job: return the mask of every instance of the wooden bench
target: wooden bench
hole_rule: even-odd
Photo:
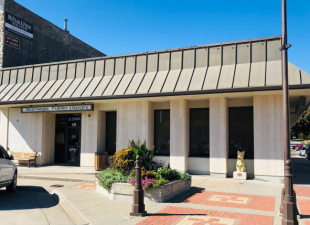
[[[23,161],[27,161],[28,163],[28,167],[30,167],[30,165],[34,165],[36,168],[36,159],[37,153],[35,152],[12,152],[11,155],[12,156],[14,157],[14,160]]]

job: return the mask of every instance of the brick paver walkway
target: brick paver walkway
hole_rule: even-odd
[[[264,196],[250,195],[230,193],[215,192],[207,191],[203,191],[194,194],[183,201],[186,203],[206,205],[217,206],[237,208],[241,208],[258,210],[269,211],[275,211],[275,197]]]
[[[81,189],[92,190],[96,190],[96,184],[94,183],[84,183],[71,187],[71,189]]]
[[[302,215],[306,215],[309,216],[310,214],[310,200],[297,199],[298,203],[301,210]]]
[[[190,209],[192,208],[175,207],[169,206],[154,215],[149,217],[138,224],[139,225],[158,225],[156,224],[165,225],[273,225],[274,218],[270,216],[255,215],[249,214],[236,213],[217,211],[208,210]]]
[[[296,193],[297,196],[308,197],[310,197],[310,187],[295,185],[294,184],[294,189]]]

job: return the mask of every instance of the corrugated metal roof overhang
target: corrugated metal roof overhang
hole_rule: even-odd
[[[267,38],[216,44],[152,52],[140,53],[131,55],[97,58],[11,68],[1,70],[0,77],[1,84],[0,89],[0,105],[48,102],[76,101],[106,99],[115,99],[149,97],[202,94],[275,90],[282,89],[281,62],[281,53],[279,49],[282,40],[278,36]],[[289,62],[289,79],[290,89],[310,88],[310,76]]]

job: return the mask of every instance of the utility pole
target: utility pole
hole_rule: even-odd
[[[282,225],[297,225],[298,223],[297,217],[298,211],[297,213],[296,198],[295,193],[293,187],[293,175],[292,171],[293,167],[292,165],[290,148],[289,127],[289,108],[288,89],[289,91],[288,82],[288,63],[287,50],[292,46],[287,43],[287,9],[286,0],[282,0],[282,45],[280,49],[282,56],[282,70],[283,92],[283,136],[284,158],[284,192],[281,192],[285,195],[282,196],[283,202],[282,201],[283,212]]]

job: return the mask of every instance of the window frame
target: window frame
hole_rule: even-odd
[[[189,111],[189,150],[188,157],[193,157],[206,158],[210,158],[210,109],[208,108],[190,108]],[[196,110],[198,109],[207,109],[209,114],[209,141],[208,139],[209,143],[209,154],[207,155],[201,155],[203,154],[197,155],[191,155],[191,121],[192,123],[191,116],[191,112],[192,110]]]
[[[157,153],[156,152],[156,137],[155,139],[156,135],[156,112],[159,111],[169,111],[169,116],[170,114],[169,121],[169,135],[171,135],[171,116],[170,111],[171,113],[170,109],[158,109],[154,110],[154,137],[153,135],[154,141],[154,156],[166,156],[170,157],[171,153],[171,148],[170,150],[171,144],[170,142],[169,145],[169,154]],[[169,138],[169,143],[170,141],[170,136]]]

